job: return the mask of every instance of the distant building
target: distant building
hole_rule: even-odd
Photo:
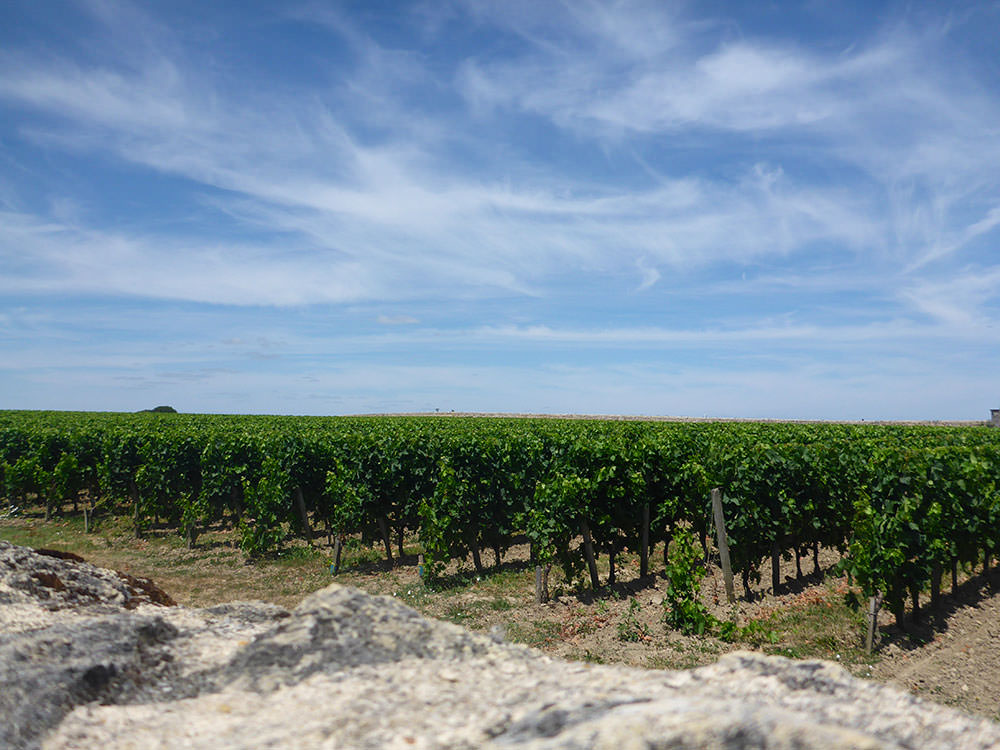
[[[994,427],[1000,427],[1000,409],[991,409],[991,414],[990,425]]]

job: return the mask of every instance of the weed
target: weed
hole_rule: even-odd
[[[645,640],[651,636],[647,625],[639,621],[638,614],[641,610],[641,606],[636,598],[633,597],[630,602],[628,610],[625,614],[622,621],[617,625],[617,634],[619,640],[627,642],[639,642]]]
[[[559,623],[546,620],[540,620],[527,624],[511,623],[507,632],[510,641],[517,642],[536,648],[543,648],[556,642],[559,638],[561,628]]]
[[[423,585],[417,585],[395,591],[392,595],[408,606],[418,609],[427,604],[432,598],[430,593]]]
[[[761,620],[751,620],[746,626],[738,626],[734,620],[718,622],[720,639],[728,643],[743,642],[758,646],[766,642],[773,644],[777,643],[780,638],[778,633],[774,630],[768,628]]]
[[[446,609],[443,615],[443,619],[445,619],[456,624],[464,624],[473,617],[473,613],[468,608],[458,605],[449,605]]]
[[[275,561],[280,563],[293,564],[305,561],[312,561],[320,559],[323,557],[319,551],[314,548],[307,546],[288,546],[275,554]]]
[[[771,643],[782,643],[782,649],[767,649],[771,653],[778,653],[795,658],[815,658],[832,659],[836,653],[845,664],[869,664],[878,658],[864,652],[858,633],[863,632],[863,621],[864,613],[852,607],[849,599],[832,593],[826,596],[818,595],[796,606],[775,613],[767,621],[767,627],[779,635]]]
[[[363,546],[359,543],[349,544],[357,540],[352,539],[346,544],[342,555],[341,570],[352,567],[369,564],[375,564],[381,562],[384,558],[384,554],[374,547],[368,546]]]
[[[674,550],[666,571],[668,585],[664,603],[664,622],[671,628],[688,635],[695,634],[703,634],[711,630],[715,620],[699,599],[700,582],[705,574],[705,569],[699,565],[700,554],[695,548],[694,537],[688,529],[678,528],[673,533]]]
[[[588,649],[586,649],[582,660],[589,663],[604,664],[606,660],[600,655],[594,653]]]

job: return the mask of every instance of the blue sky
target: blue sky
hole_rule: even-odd
[[[169,2],[9,0],[0,5],[0,408],[132,410],[170,403],[181,411],[324,414],[447,410],[796,418],[984,418],[1000,397],[1000,4],[627,2]]]

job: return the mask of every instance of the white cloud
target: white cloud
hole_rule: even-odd
[[[645,258],[639,258],[636,263],[641,275],[641,282],[637,288],[637,291],[643,291],[650,288],[657,283],[661,277],[661,275],[658,269],[647,264]]]
[[[383,315],[378,316],[376,320],[381,325],[393,326],[406,325],[413,325],[419,323],[418,319],[409,315]]]
[[[348,302],[375,297],[377,283],[358,262],[330,256],[325,259],[309,253],[279,254],[273,246],[233,245],[204,245],[195,241],[148,239],[40,221],[35,217],[8,213],[0,214],[0,289],[8,294],[94,294],[241,305],[294,305],[315,302]]]
[[[900,290],[900,298],[920,312],[937,321],[985,336],[986,340],[1000,343],[1000,326],[992,327],[998,322],[995,311],[991,316],[987,309],[987,303],[994,301],[1000,302],[1000,266],[989,269],[964,269],[962,273],[943,278],[916,282]],[[982,331],[989,326],[992,330]]]
[[[1000,206],[995,206],[980,219],[964,227],[948,232],[950,236],[938,238],[936,242],[908,266],[907,271],[911,272],[955,253],[974,240],[990,233],[1000,225]]]

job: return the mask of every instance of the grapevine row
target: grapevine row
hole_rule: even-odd
[[[614,579],[616,557],[625,550],[641,551],[643,573],[649,569],[648,551],[660,547],[665,561],[672,530],[690,526],[706,547],[710,528],[709,489],[721,486],[733,563],[749,595],[763,560],[794,555],[798,567],[822,546],[841,549],[845,568],[869,596],[879,595],[900,618],[904,604],[929,586],[935,598],[943,573],[988,558],[1000,543],[1000,431],[978,428],[732,423],[685,424],[641,422],[476,419],[244,417],[215,415],[142,415],[0,412],[0,480],[9,504],[43,499],[48,515],[85,496],[101,513],[130,514],[138,535],[155,522],[171,524],[194,544],[199,529],[224,517],[238,528],[242,548],[255,556],[280,548],[291,536],[354,535],[381,547],[390,561],[402,554],[404,536],[418,533],[432,576],[451,559],[469,556],[477,570],[499,564],[516,539],[525,534],[537,561],[560,563],[569,576],[586,578],[599,587],[596,558],[606,556]]]

